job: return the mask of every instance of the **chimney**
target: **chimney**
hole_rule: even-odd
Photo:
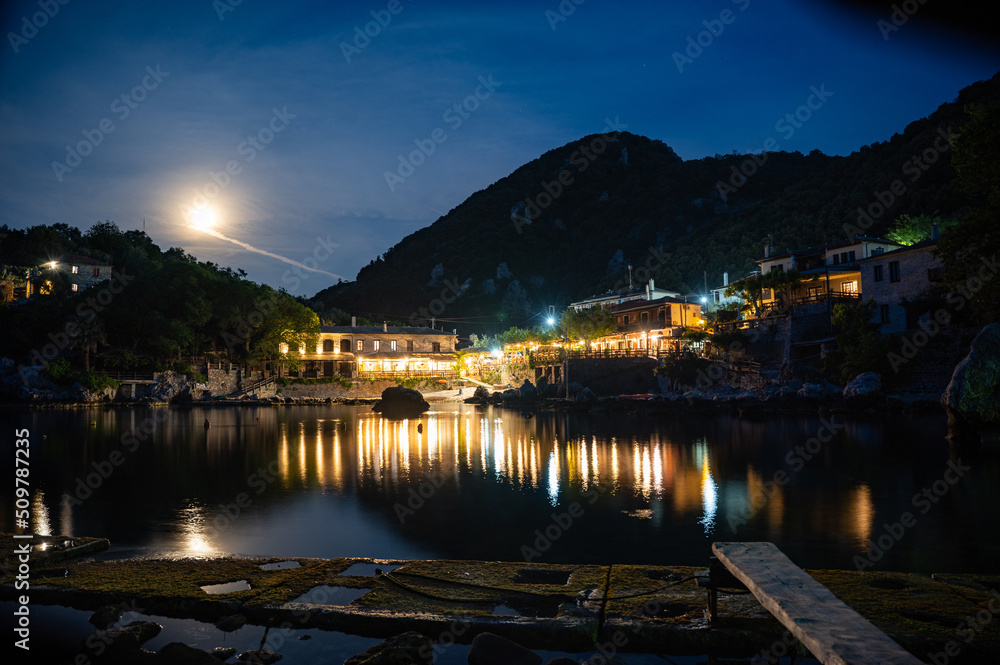
[[[649,283],[649,287],[651,292],[655,290],[655,286],[654,279],[650,276]]]
[[[645,288],[646,294],[646,299],[647,301],[651,300],[651,288],[648,282]]]
[[[723,286],[728,287],[729,283],[729,279],[728,272],[724,272],[723,279]]]
[[[453,334],[456,335],[457,335],[457,329],[453,329]]]
[[[940,233],[938,225],[936,221],[932,222],[931,240],[938,240],[940,236]]]
[[[357,316],[352,316],[351,319],[351,327],[355,327],[357,326],[356,317]]]
[[[771,251],[771,246],[769,242],[764,244],[764,258],[766,259],[770,257]]]
[[[387,333],[387,324],[384,320],[383,325],[383,332],[386,333]]]

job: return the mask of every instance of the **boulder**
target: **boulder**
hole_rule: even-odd
[[[390,638],[372,647],[362,654],[358,654],[346,660],[344,665],[432,665],[433,657],[433,642],[427,637],[415,631],[409,631]]]
[[[543,662],[540,656],[510,640],[485,631],[474,638],[468,656],[468,665],[539,665]]]
[[[525,379],[518,392],[520,398],[525,401],[532,401],[536,399],[538,395],[538,391],[535,387],[529,380]]]
[[[844,398],[850,400],[872,397],[881,393],[881,376],[875,372],[863,372],[857,376],[845,386],[842,393]]]
[[[92,635],[85,640],[81,649],[82,653],[93,656],[95,662],[108,663],[133,663],[144,662],[153,655],[141,649],[141,645],[153,638],[162,630],[162,626],[156,623],[147,621],[134,621],[121,628],[98,631],[97,635]]]
[[[209,655],[220,661],[225,661],[232,657],[236,654],[237,650],[232,647],[217,647],[209,651]]]
[[[797,395],[799,398],[812,399],[819,399],[825,397],[826,393],[823,384],[813,383],[806,383],[797,391]]]
[[[400,386],[391,386],[382,391],[381,400],[373,406],[372,410],[388,416],[414,416],[423,413],[429,409],[429,404],[418,391]]]
[[[100,630],[104,630],[109,628],[117,622],[123,613],[125,608],[123,604],[111,605],[102,607],[97,610],[89,617],[88,621]]]
[[[592,405],[598,403],[598,398],[589,387],[586,387],[576,395],[575,399],[576,403],[583,405]]]
[[[236,614],[223,617],[214,623],[215,627],[224,632],[232,632],[239,629],[247,623],[247,618],[241,614]]]
[[[169,665],[216,665],[235,654],[235,649],[226,649],[227,655],[223,657],[190,646],[179,642],[173,642],[162,647],[157,653],[154,662],[158,664]]]
[[[973,339],[968,355],[956,366],[951,379],[940,400],[948,416],[949,438],[977,442],[986,430],[994,430],[1000,423],[1000,324],[990,323]]]

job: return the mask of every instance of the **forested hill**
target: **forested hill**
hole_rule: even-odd
[[[958,186],[945,137],[967,121],[966,106],[1000,101],[999,75],[968,87],[927,118],[917,120],[886,141],[866,146],[846,157],[780,152],[754,156],[737,154],[683,161],[663,142],[624,132],[611,135],[591,135],[550,151],[469,198],[433,224],[410,235],[360,271],[355,282],[343,283],[317,294],[317,301],[377,320],[432,315],[467,333],[538,323],[534,317],[548,305],[565,306],[569,301],[627,284],[629,262],[641,278],[647,266],[657,285],[686,293],[703,291],[706,274],[709,289],[720,284],[724,270],[736,277],[754,269],[768,235],[778,249],[808,246],[845,238],[853,228],[874,235],[884,234],[900,214],[961,217],[969,202]],[[890,189],[895,180],[900,194],[880,216],[877,195]],[[873,219],[858,226],[858,207],[874,211]],[[753,174],[744,181],[734,174],[734,167]]]

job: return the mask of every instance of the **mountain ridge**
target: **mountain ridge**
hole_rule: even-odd
[[[964,106],[1000,101],[1000,74],[968,86],[926,118],[916,119],[887,140],[864,146],[847,156],[827,156],[815,149],[807,155],[796,152],[719,155],[684,161],[664,142],[623,131],[589,135],[546,152],[468,198],[430,225],[408,235],[359,271],[357,278],[320,291],[312,300],[322,308],[339,308],[379,320],[402,320],[422,324],[430,317],[466,332],[493,332],[514,325],[533,325],[543,310],[629,283],[629,263],[634,282],[653,276],[658,286],[689,294],[720,285],[724,271],[734,278],[752,270],[768,237],[776,248],[810,246],[843,238],[854,230],[883,235],[900,214],[938,214],[960,218],[971,201],[958,188],[947,147],[941,149],[940,133],[956,133],[966,119]],[[892,194],[893,202],[859,228],[859,209],[867,211],[883,192]],[[906,190],[894,195],[889,188],[899,179]],[[741,169],[750,174],[744,181],[733,175]]]

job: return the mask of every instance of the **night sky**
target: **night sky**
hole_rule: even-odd
[[[333,3],[249,0],[116,2],[39,0],[4,3],[0,63],[0,222],[16,228],[63,222],[85,228],[109,218],[125,229],[144,228],[160,247],[180,246],[197,258],[247,270],[249,278],[307,296],[346,278],[408,234],[431,223],[467,198],[548,150],[611,127],[662,140],[686,160],[720,153],[757,151],[772,137],[781,149],[842,155],[884,139],[954,98],[959,90],[1000,70],[1000,53],[992,36],[938,20],[929,4],[907,3],[914,16],[894,15],[891,4],[734,0],[615,3],[597,0],[474,3],[396,0]],[[229,241],[227,237],[296,262],[319,256],[318,269],[292,288],[286,263]],[[213,235],[191,228],[190,211],[205,202],[218,214]]]

